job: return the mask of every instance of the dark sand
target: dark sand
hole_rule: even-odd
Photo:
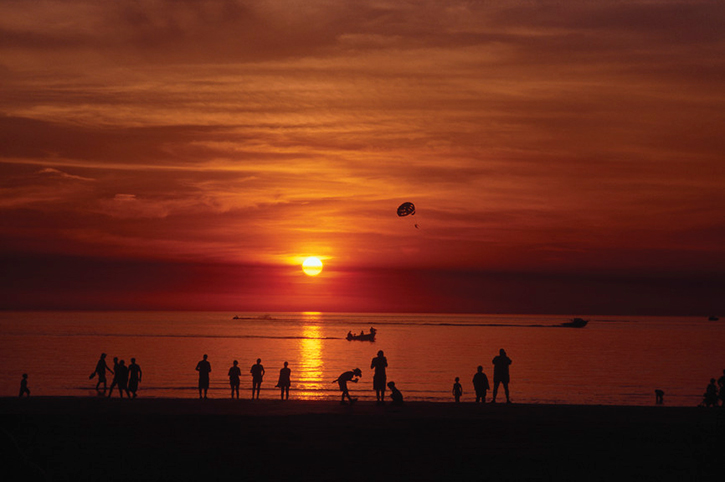
[[[109,400],[92,398],[0,398],[0,421],[3,459],[2,480],[394,480],[721,480],[725,473],[725,409],[686,408],[661,406],[637,407],[539,405],[411,403],[399,409],[363,401],[351,407],[339,405],[337,401],[222,400],[166,399]],[[23,471],[27,477],[8,476],[14,468]]]

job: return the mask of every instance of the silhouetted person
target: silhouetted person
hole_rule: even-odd
[[[355,370],[343,372],[333,383],[337,382],[342,393],[341,404],[346,404],[345,398],[347,397],[351,404],[355,402],[358,398],[351,398],[348,390],[347,383],[349,382],[358,383],[358,377],[362,377],[362,371],[358,368],[353,369]]]
[[[119,361],[118,357],[114,357],[113,360],[113,370],[114,376],[112,380],[112,382],[109,389],[109,393],[108,397],[110,398],[114,389],[117,385],[118,383],[118,369]]]
[[[460,383],[460,378],[456,376],[455,381],[452,390],[453,395],[456,403],[459,403],[461,397],[463,393],[462,386]]]
[[[664,403],[663,399],[664,395],[664,391],[657,389],[655,390],[656,400],[656,404],[659,405],[663,404]]]
[[[289,399],[289,391],[291,383],[290,376],[291,378],[291,371],[288,367],[288,362],[284,361],[284,366],[280,371],[279,378],[276,386],[281,389],[281,400]]]
[[[114,375],[114,371],[109,368],[105,360],[107,355],[104,353],[102,353],[94,371],[89,378],[92,379],[97,374],[98,378],[96,389],[98,391],[101,384],[103,384],[103,390],[105,394],[107,388],[106,381],[106,371],[110,371]]]
[[[231,399],[235,398],[235,393],[237,400],[239,397],[239,390],[240,384],[241,370],[238,366],[238,361],[234,359],[233,365],[228,371],[229,382],[231,389]]]
[[[202,360],[197,363],[196,369],[199,373],[198,390],[199,388],[199,398],[202,398],[202,392],[203,394],[203,398],[206,399],[209,386],[209,375],[211,371],[211,366],[207,359],[208,357],[205,353]]]
[[[497,395],[499,384],[503,384],[507,402],[510,403],[508,383],[510,382],[509,367],[512,362],[510,358],[508,358],[504,349],[500,349],[499,355],[495,357],[492,362],[494,366],[494,374],[493,379],[494,383],[492,403],[495,403]]]
[[[387,383],[387,386],[391,389],[390,397],[392,401],[392,405],[397,406],[403,405],[403,396],[401,392],[396,388],[395,383],[392,381]]]
[[[371,327],[370,330],[370,334],[374,337],[376,334],[377,330],[373,327]]]
[[[718,395],[716,383],[716,379],[712,378],[709,385],[707,387],[704,396],[703,404],[707,407],[714,406],[718,406]]]
[[[129,370],[126,366],[124,360],[120,360],[116,366],[116,370],[114,378],[114,384],[117,384],[119,391],[119,395],[122,399],[124,390],[129,398],[130,396],[128,390]],[[111,387],[108,397],[111,398],[113,391]]]
[[[485,403],[487,391],[490,387],[488,379],[486,375],[483,371],[483,367],[478,365],[476,374],[474,374],[472,382],[473,382],[474,388],[476,395],[476,401],[477,403],[481,402]]]
[[[131,362],[128,367],[129,378],[128,381],[128,391],[134,399],[136,398],[139,384],[142,378],[142,372],[140,366],[136,362],[135,358],[131,358]]]
[[[30,395],[30,391],[28,387],[28,375],[23,373],[22,378],[20,384],[19,397],[22,398],[25,394],[28,398]]]
[[[384,404],[386,383],[386,368],[388,365],[387,360],[382,350],[380,350],[375,358],[372,359],[370,368],[375,370],[373,377],[373,387],[376,393],[377,404]]]
[[[722,376],[717,380],[717,384],[719,388],[719,397],[724,407],[725,405],[725,370],[723,370],[723,376]]]
[[[261,385],[265,372],[264,368],[261,364],[261,359],[258,358],[255,365],[251,366],[250,372],[252,375],[252,399],[255,399],[255,389],[256,391],[256,397],[258,400],[260,393]]]

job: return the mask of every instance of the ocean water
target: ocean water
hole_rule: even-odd
[[[210,398],[229,398],[228,370],[237,359],[243,372],[240,397],[251,397],[250,367],[260,357],[266,370],[261,398],[276,399],[280,394],[274,386],[284,361],[288,361],[293,374],[290,398],[339,400],[339,391],[334,381],[340,373],[358,367],[364,372],[359,384],[350,384],[352,394],[363,400],[375,400],[370,363],[380,349],[388,359],[388,381],[394,381],[407,400],[450,402],[454,377],[460,377],[464,392],[462,402],[475,400],[471,378],[481,364],[492,385],[492,360],[503,347],[512,361],[510,390],[513,403],[545,403],[653,405],[655,388],[664,390],[666,405],[690,406],[699,404],[710,378],[719,378],[725,368],[725,322],[696,318],[582,316],[591,322],[584,328],[559,327],[572,316],[407,314],[159,312],[0,312],[0,343],[1,349],[0,396],[17,396],[21,375],[27,372],[33,396],[96,396],[95,380],[88,380],[102,351],[107,353],[110,366],[115,355],[127,362],[134,356],[144,372],[139,397],[198,398],[196,363],[207,353],[212,366]],[[376,342],[346,341],[347,332],[368,331],[372,325],[378,330]]]

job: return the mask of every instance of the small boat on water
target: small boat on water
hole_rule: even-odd
[[[573,318],[568,322],[563,323],[559,326],[577,328],[581,328],[586,326],[589,320],[587,320],[580,318]]]
[[[719,321],[719,318],[716,316],[712,315],[708,317],[708,320],[711,321]]]
[[[354,335],[350,333],[349,332],[346,338],[349,341],[369,341],[374,342],[375,340],[375,334],[366,334]]]
[[[358,335],[354,335],[352,332],[348,332],[346,339],[349,341],[367,341],[374,342],[377,330],[371,327],[370,333],[366,333],[362,332]]]

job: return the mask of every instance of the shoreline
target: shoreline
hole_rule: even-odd
[[[454,477],[479,480],[561,479],[566,480],[719,480],[722,474],[721,459],[725,444],[725,408],[649,406],[485,404],[465,403],[407,402],[403,407],[381,406],[365,401],[343,407],[338,401],[195,399],[101,399],[93,397],[38,397],[26,399],[0,397],[0,424],[6,467],[16,466],[37,480],[98,480],[98,473],[103,480],[337,480],[449,480]]]

